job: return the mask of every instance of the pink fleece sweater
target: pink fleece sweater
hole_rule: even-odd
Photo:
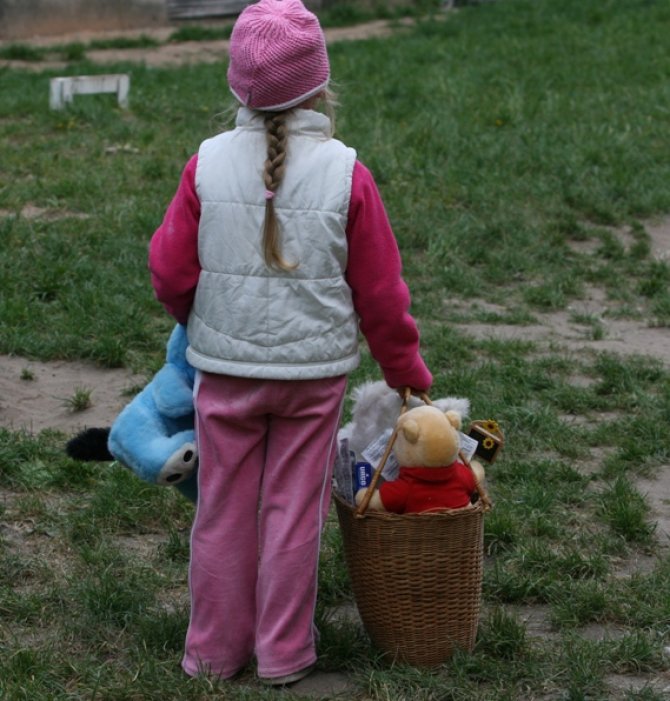
[[[357,161],[353,173],[351,198],[346,232],[349,250],[346,279],[352,291],[353,303],[360,320],[360,328],[366,339],[372,355],[379,364],[388,385],[392,387],[409,386],[418,390],[428,390],[433,379],[419,351],[419,335],[416,323],[409,312],[410,302],[409,290],[402,277],[400,254],[382,201],[372,175],[366,167]],[[152,237],[149,253],[149,267],[157,298],[178,322],[186,324],[193,301],[201,269],[198,254],[198,227],[200,215],[200,204],[195,185],[197,153],[186,164],[176,193],[166,212],[163,222]]]

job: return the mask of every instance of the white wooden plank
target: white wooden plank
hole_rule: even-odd
[[[57,77],[50,80],[50,97],[49,101],[51,109],[61,109],[68,103],[72,102],[74,95],[84,95],[106,93],[116,94],[118,104],[125,109],[128,105],[128,99],[130,83],[128,74],[100,74],[102,75]]]

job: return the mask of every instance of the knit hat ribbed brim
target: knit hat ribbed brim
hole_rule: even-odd
[[[243,10],[234,26],[230,42],[230,61],[228,71],[228,79],[230,90],[243,105],[255,110],[278,111],[294,107],[317,94],[327,86],[330,76],[330,70],[324,35],[316,16],[306,8],[300,0],[261,0]]]

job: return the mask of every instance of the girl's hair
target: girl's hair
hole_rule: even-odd
[[[288,135],[286,121],[291,109],[281,112],[265,113],[264,123],[266,131],[267,149],[267,157],[264,168],[264,182],[266,190],[266,200],[263,233],[263,250],[266,264],[270,267],[286,271],[296,270],[298,263],[287,263],[282,256],[280,242],[281,235],[274,205],[274,196],[284,177],[286,166],[286,150]],[[334,117],[336,101],[335,94],[329,89],[325,89],[323,95],[326,113],[334,130]]]
[[[283,259],[280,249],[280,237],[279,226],[274,205],[274,196],[283,179],[285,171],[286,149],[288,132],[286,126],[288,111],[276,113],[267,113],[264,122],[266,131],[267,149],[267,156],[264,169],[264,180],[266,191],[266,203],[263,233],[263,245],[264,257],[267,265],[286,271],[294,270],[298,264],[289,264]]]

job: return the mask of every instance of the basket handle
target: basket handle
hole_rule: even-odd
[[[393,431],[383,455],[378,466],[375,471],[361,502],[355,511],[355,516],[361,518],[365,515],[374,492],[381,477],[382,472],[389,457],[398,434],[398,429],[396,425]],[[486,512],[490,511],[492,507],[492,503],[485,488],[478,479],[465,455],[459,450],[459,458],[471,471],[474,479],[477,492],[482,503],[483,510]],[[405,387],[402,391],[402,403],[400,414],[401,415],[407,411],[410,397],[412,393],[410,387]],[[418,395],[423,402],[430,406],[432,403],[427,393],[424,392]]]
[[[471,470],[475,483],[476,490],[482,503],[483,512],[487,512],[491,510],[493,506],[492,502],[485,488],[480,482],[471,465],[463,453],[459,449],[459,458],[463,464],[467,466]]]

